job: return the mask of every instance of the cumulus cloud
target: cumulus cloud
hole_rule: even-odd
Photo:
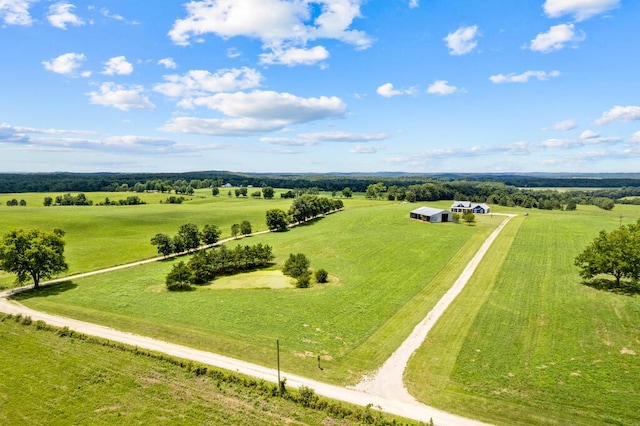
[[[385,148],[381,146],[364,145],[360,144],[359,144],[350,150],[350,153],[359,154],[373,154],[378,152],[383,149]]]
[[[167,69],[176,69],[177,65],[173,59],[169,57],[161,59],[156,63],[166,68]]]
[[[629,140],[632,143],[636,144],[640,144],[640,131],[638,131],[634,133]]]
[[[640,120],[640,106],[615,106],[609,110],[604,112],[601,117],[597,119],[594,123],[597,125],[602,125],[607,124],[613,122],[628,122]]]
[[[377,88],[376,91],[378,95],[389,98],[390,97],[398,96],[403,95],[412,95],[416,93],[416,88],[400,89],[402,90],[395,89],[392,83],[385,83]]]
[[[111,57],[105,64],[105,67],[101,74],[110,75],[130,75],[133,71],[133,65],[127,61],[125,56]]]
[[[194,0],[185,5],[187,14],[185,18],[176,20],[168,34],[174,43],[181,45],[188,45],[192,37],[213,34],[226,39],[241,36],[262,40],[264,50],[270,51],[278,57],[278,49],[289,50],[293,48],[305,49],[308,42],[320,39],[334,39],[350,44],[359,49],[367,49],[374,41],[364,32],[351,28],[353,21],[361,16],[360,7],[363,0],[320,0],[298,1],[272,0]],[[320,51],[316,50],[310,53],[317,55]]]
[[[180,97],[185,98],[204,96],[212,93],[227,92],[256,88],[260,86],[263,79],[262,73],[254,69],[246,67],[241,68],[227,69],[221,69],[214,73],[204,70],[192,70],[183,75],[165,75],[164,78],[166,82],[158,84],[154,87],[155,91],[174,98]]]
[[[114,107],[121,110],[126,111],[133,109],[155,109],[155,105],[143,94],[144,90],[142,86],[134,85],[127,87],[110,82],[101,83],[99,90],[87,93],[92,104]]]
[[[303,65],[312,65],[325,60],[329,57],[329,52],[324,46],[316,46],[312,48],[294,48],[284,49],[276,48],[270,53],[260,54],[260,63],[268,65],[284,65],[288,66]]]
[[[526,71],[526,72],[519,74],[512,73],[508,74],[500,74],[494,75],[489,77],[490,81],[497,84],[504,83],[526,83],[532,78],[543,81],[560,76],[560,72],[558,71],[544,72],[546,71]]]
[[[251,92],[220,93],[212,96],[193,99],[194,106],[204,106],[232,117],[242,117],[263,120],[271,120],[284,121],[288,123],[300,123],[340,116],[345,112],[346,106],[340,98],[323,96],[310,98],[303,98],[287,93],[255,90]]]
[[[570,42],[575,48],[579,42],[583,41],[586,37],[583,31],[576,32],[574,24],[560,24],[551,27],[548,32],[539,34],[530,42],[530,49],[533,51],[538,51],[544,53],[548,53],[560,50],[564,48]]]
[[[591,139],[598,138],[600,135],[597,133],[593,131],[589,130],[586,130],[580,134],[580,139]]]
[[[27,26],[32,24],[33,20],[30,15],[29,8],[36,0],[0,0],[0,18],[6,25],[20,25]]]
[[[543,128],[543,130],[552,130],[565,131],[575,129],[577,126],[577,122],[574,120],[565,120],[555,123],[550,127]]]
[[[543,6],[546,15],[552,18],[558,18],[567,15],[573,16],[576,21],[582,21],[601,13],[618,7],[620,3],[620,0],[546,0]]]
[[[476,37],[480,35],[478,29],[478,25],[461,27],[454,32],[448,34],[443,40],[445,40],[448,48],[451,55],[463,55],[472,52],[477,46],[477,42]]]
[[[448,95],[458,92],[459,88],[455,86],[449,85],[447,80],[438,80],[431,84],[427,89],[427,93],[431,94],[442,95]]]
[[[288,123],[284,121],[272,120],[258,120],[250,118],[238,118],[230,119],[187,117],[175,117],[159,129],[165,132],[228,136],[242,136],[270,132],[284,128]]]
[[[49,8],[47,19],[52,26],[62,29],[66,29],[67,24],[78,26],[86,24],[83,20],[73,13],[76,6],[70,3],[59,2],[52,5]]]
[[[266,137],[259,139],[263,142],[275,145],[288,146],[305,146],[316,145],[323,142],[354,143],[366,143],[374,141],[378,141],[388,139],[389,135],[385,133],[368,134],[364,133],[353,133],[337,131],[331,132],[324,132],[302,133],[295,137],[288,138],[284,137]]]
[[[347,108],[341,98],[333,97],[302,98],[286,93],[281,93],[270,91],[256,91],[250,92],[221,93],[208,97],[201,97],[192,100],[194,106],[204,106],[224,114],[228,118],[212,118],[206,119],[194,117],[178,117],[173,119],[160,129],[169,132],[192,133],[215,135],[243,135],[269,132],[283,129],[289,125],[342,116]]]
[[[77,70],[82,66],[82,63],[86,58],[84,54],[74,53],[67,53],[59,56],[48,61],[43,61],[42,64],[44,65],[45,69],[59,74],[70,75],[74,75]]]

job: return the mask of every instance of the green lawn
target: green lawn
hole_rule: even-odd
[[[291,253],[304,252],[311,261],[312,268],[325,268],[335,279],[330,285],[317,285],[310,289],[201,290],[192,292],[174,293],[158,290],[173,262],[167,261],[87,278],[21,296],[20,301],[33,308],[74,317],[201,348],[271,366],[275,364],[275,341],[280,338],[283,370],[337,383],[354,383],[365,373],[376,369],[395,349],[446,291],[486,237],[503,218],[498,216],[481,218],[476,226],[461,224],[428,224],[408,219],[408,213],[414,205],[352,200],[344,211],[286,232],[253,237],[236,242],[242,244],[266,243],[272,245],[280,266]],[[323,358],[323,372],[317,368],[317,355]]]
[[[582,285],[573,260],[601,229],[611,230],[619,225],[621,214],[623,223],[635,222],[640,215],[640,207],[618,205],[612,213],[581,205],[576,212],[550,212],[534,211],[526,218],[521,217],[508,226],[468,286],[438,323],[411,362],[406,378],[410,391],[421,401],[455,412],[503,425],[529,424],[640,424],[640,359],[640,298],[603,292]]]
[[[133,425],[185,424],[194,425],[344,425],[359,424],[352,418],[346,419],[329,415],[323,411],[308,409],[292,401],[274,396],[269,389],[272,385],[265,385],[262,389],[243,381],[244,377],[236,376],[236,381],[222,379],[218,376],[198,375],[171,362],[77,338],[60,337],[51,331],[38,330],[34,324],[27,326],[21,325],[12,320],[2,320],[0,324],[0,424],[7,425]],[[339,404],[346,409],[358,410],[346,404]]]

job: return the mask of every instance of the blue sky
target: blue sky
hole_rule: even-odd
[[[94,1],[0,0],[0,172],[143,172],[176,172],[202,170],[273,172],[640,172],[640,36],[640,2],[632,0],[292,0]]]

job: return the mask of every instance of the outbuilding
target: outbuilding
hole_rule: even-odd
[[[434,208],[424,206],[410,212],[410,218],[432,223],[447,222],[452,222],[452,214],[450,211]]]

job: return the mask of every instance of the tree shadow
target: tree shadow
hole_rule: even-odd
[[[584,280],[581,284],[595,289],[613,293],[632,296],[640,294],[640,284],[628,281],[621,280],[620,285],[618,285],[614,279],[600,278],[596,278],[589,280]]]
[[[320,217],[316,217],[303,222],[301,222],[296,225],[297,227],[310,226],[315,224],[322,220],[325,217],[323,216],[318,216]]]
[[[58,295],[64,292],[74,289],[79,286],[72,281],[64,281],[58,283],[42,286],[36,289],[33,288],[16,294],[11,297],[13,299],[17,301],[26,300],[33,298],[45,297]]]

